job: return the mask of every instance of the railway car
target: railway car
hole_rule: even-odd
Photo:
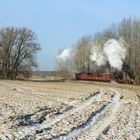
[[[75,76],[76,80],[87,80],[94,81],[109,82],[114,81],[118,83],[124,83],[124,80],[123,79],[118,77],[116,78],[117,77],[113,77],[108,73],[101,73],[97,74],[85,73],[76,73]]]

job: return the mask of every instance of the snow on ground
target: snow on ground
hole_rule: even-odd
[[[99,140],[106,139],[104,140],[113,139],[136,139],[136,140],[140,139],[140,87],[136,86],[113,84],[107,83],[85,82],[59,82],[51,83],[47,82],[41,83],[37,82],[11,81],[0,81],[0,139],[5,140],[19,139],[26,140],[30,139],[31,140],[37,139],[38,140],[46,139],[59,140],[69,140],[73,139],[84,140]]]

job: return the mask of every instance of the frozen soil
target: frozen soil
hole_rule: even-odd
[[[132,140],[140,140],[140,86],[124,85],[107,83],[85,82],[68,81],[66,82],[41,82],[19,81],[5,81],[1,80],[0,83],[0,140],[15,140],[13,139],[22,140],[79,140],[109,140],[113,139],[118,140]]]

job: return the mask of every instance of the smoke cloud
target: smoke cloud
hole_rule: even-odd
[[[65,61],[69,59],[70,57],[71,52],[71,48],[65,48],[67,49],[63,49],[59,55],[57,57],[58,60]]]
[[[123,61],[125,58],[126,54],[126,50],[124,46],[116,40],[115,39],[111,39],[107,41],[104,45],[104,46],[103,50],[107,58],[107,59],[109,62],[111,66],[111,67],[118,68],[116,69],[120,70],[122,69]]]
[[[116,69],[121,70],[122,68],[124,58],[125,60],[126,53],[126,49],[123,44],[122,42],[118,42],[117,40],[113,39],[109,39],[104,45],[102,50],[100,47],[97,47],[93,46],[93,49],[91,57],[90,55],[91,61],[96,62],[96,65],[99,66],[105,65],[107,61],[108,61],[111,66],[111,67],[118,68]]]
[[[105,65],[108,61],[110,65],[110,66],[114,68],[118,68],[116,69],[121,70],[122,68],[124,58],[125,60],[126,54],[126,49],[121,41],[119,43],[117,40],[113,39],[109,39],[104,45],[103,47],[93,45],[92,52],[90,56],[91,61],[95,62],[97,66],[100,66]],[[70,65],[73,61],[73,56],[74,52],[73,52],[72,48],[67,48],[63,50],[62,50],[60,54],[56,57],[58,62],[67,64],[69,67],[69,63],[70,61]]]
[[[91,61],[96,62],[97,67],[98,66],[105,65],[106,63],[106,59],[103,51],[99,49],[95,48],[97,49],[93,48],[92,54],[91,57],[90,55]]]

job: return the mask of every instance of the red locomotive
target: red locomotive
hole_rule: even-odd
[[[115,77],[117,76],[112,76],[108,73],[93,74],[89,73],[76,73],[75,76],[76,80],[87,80],[96,81],[109,82],[114,81],[118,83],[124,83],[124,79],[123,81],[122,77],[117,77],[119,76]]]

